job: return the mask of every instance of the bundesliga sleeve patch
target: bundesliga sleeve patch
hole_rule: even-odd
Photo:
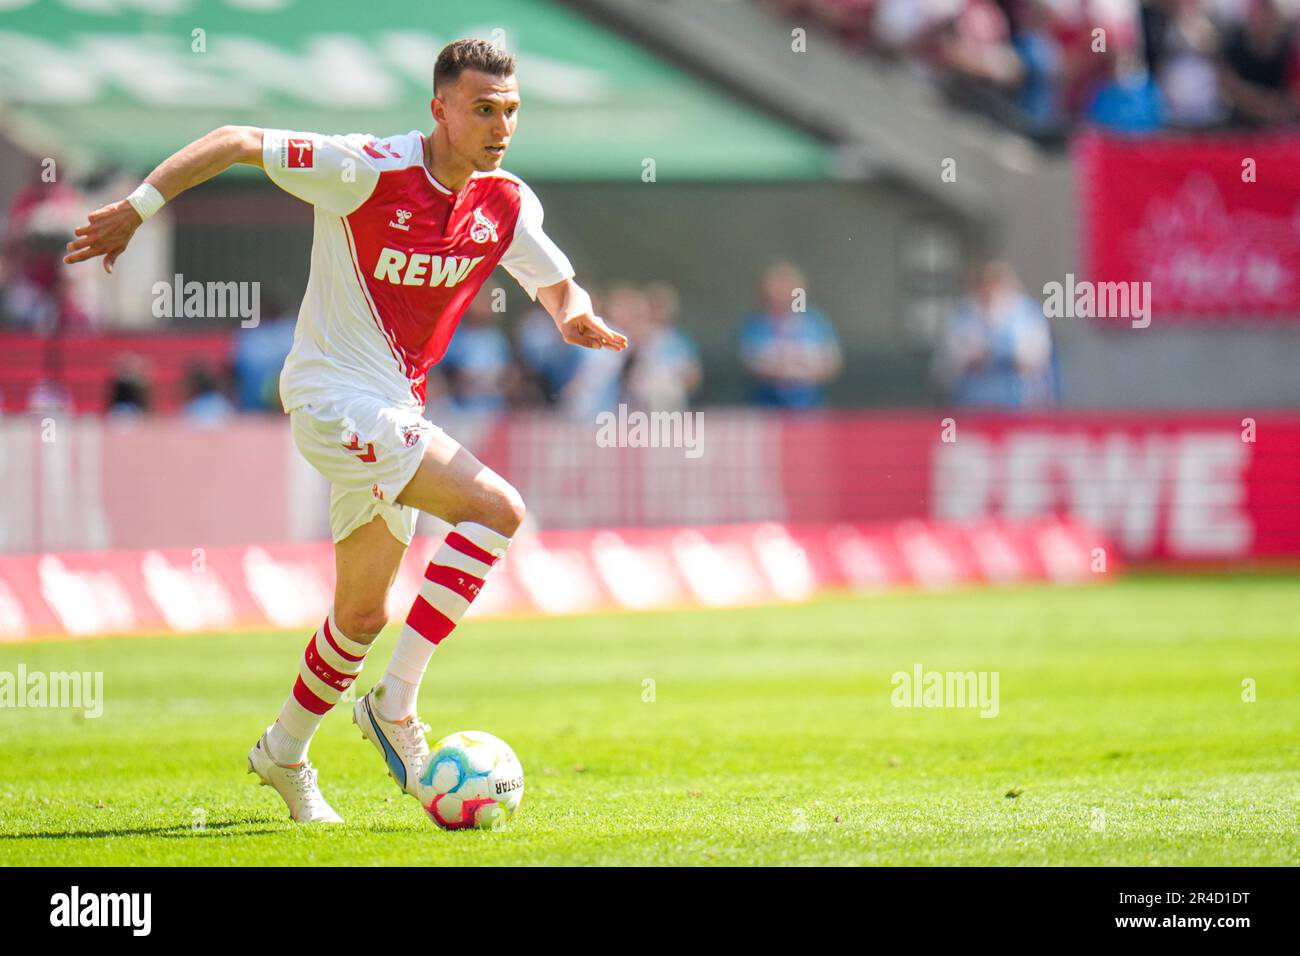
[[[308,139],[288,139],[283,147],[281,168],[294,169],[312,169],[314,165],[314,143]]]

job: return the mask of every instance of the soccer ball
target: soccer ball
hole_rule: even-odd
[[[419,781],[420,802],[431,819],[443,829],[452,830],[475,828],[494,829],[504,825],[518,808],[522,800],[524,786],[523,769],[512,749],[498,737],[479,731],[464,731],[448,735],[434,745]]]

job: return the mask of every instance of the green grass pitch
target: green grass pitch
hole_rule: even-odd
[[[1146,865],[1297,864],[1300,816],[1300,582],[1293,575],[1139,577],[1088,587],[1033,587],[823,598],[802,606],[470,622],[436,654],[421,695],[421,714],[437,736],[460,729],[485,729],[511,742],[526,769],[523,809],[505,831],[442,833],[396,788],[342,706],[328,716],[311,750],[327,796],[348,822],[337,829],[292,825],[277,796],[245,773],[245,753],[276,713],[292,681],[306,634],[281,632],[0,645],[0,671],[104,671],[105,709],[98,720],[67,710],[0,709],[0,864],[374,865],[379,864],[1123,864]],[[891,675],[920,663],[926,670],[999,672],[999,715],[988,720],[972,709],[903,709],[891,705]],[[394,642],[389,632],[366,669],[362,689],[376,679]],[[1257,699],[1242,700],[1248,678]]]

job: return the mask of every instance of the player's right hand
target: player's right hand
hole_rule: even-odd
[[[114,262],[125,249],[135,231],[143,223],[138,212],[124,199],[89,213],[87,224],[75,229],[74,233],[77,238],[67,244],[68,253],[63,260],[66,265],[102,256],[104,271],[111,273]]]

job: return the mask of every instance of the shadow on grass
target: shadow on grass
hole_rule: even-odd
[[[0,833],[0,841],[83,839],[149,836],[171,839],[201,839],[207,837],[247,836],[284,833],[290,826],[290,820],[278,825],[262,819],[211,822],[201,829],[196,829],[189,823],[177,823],[168,826],[35,832],[27,833]]]

